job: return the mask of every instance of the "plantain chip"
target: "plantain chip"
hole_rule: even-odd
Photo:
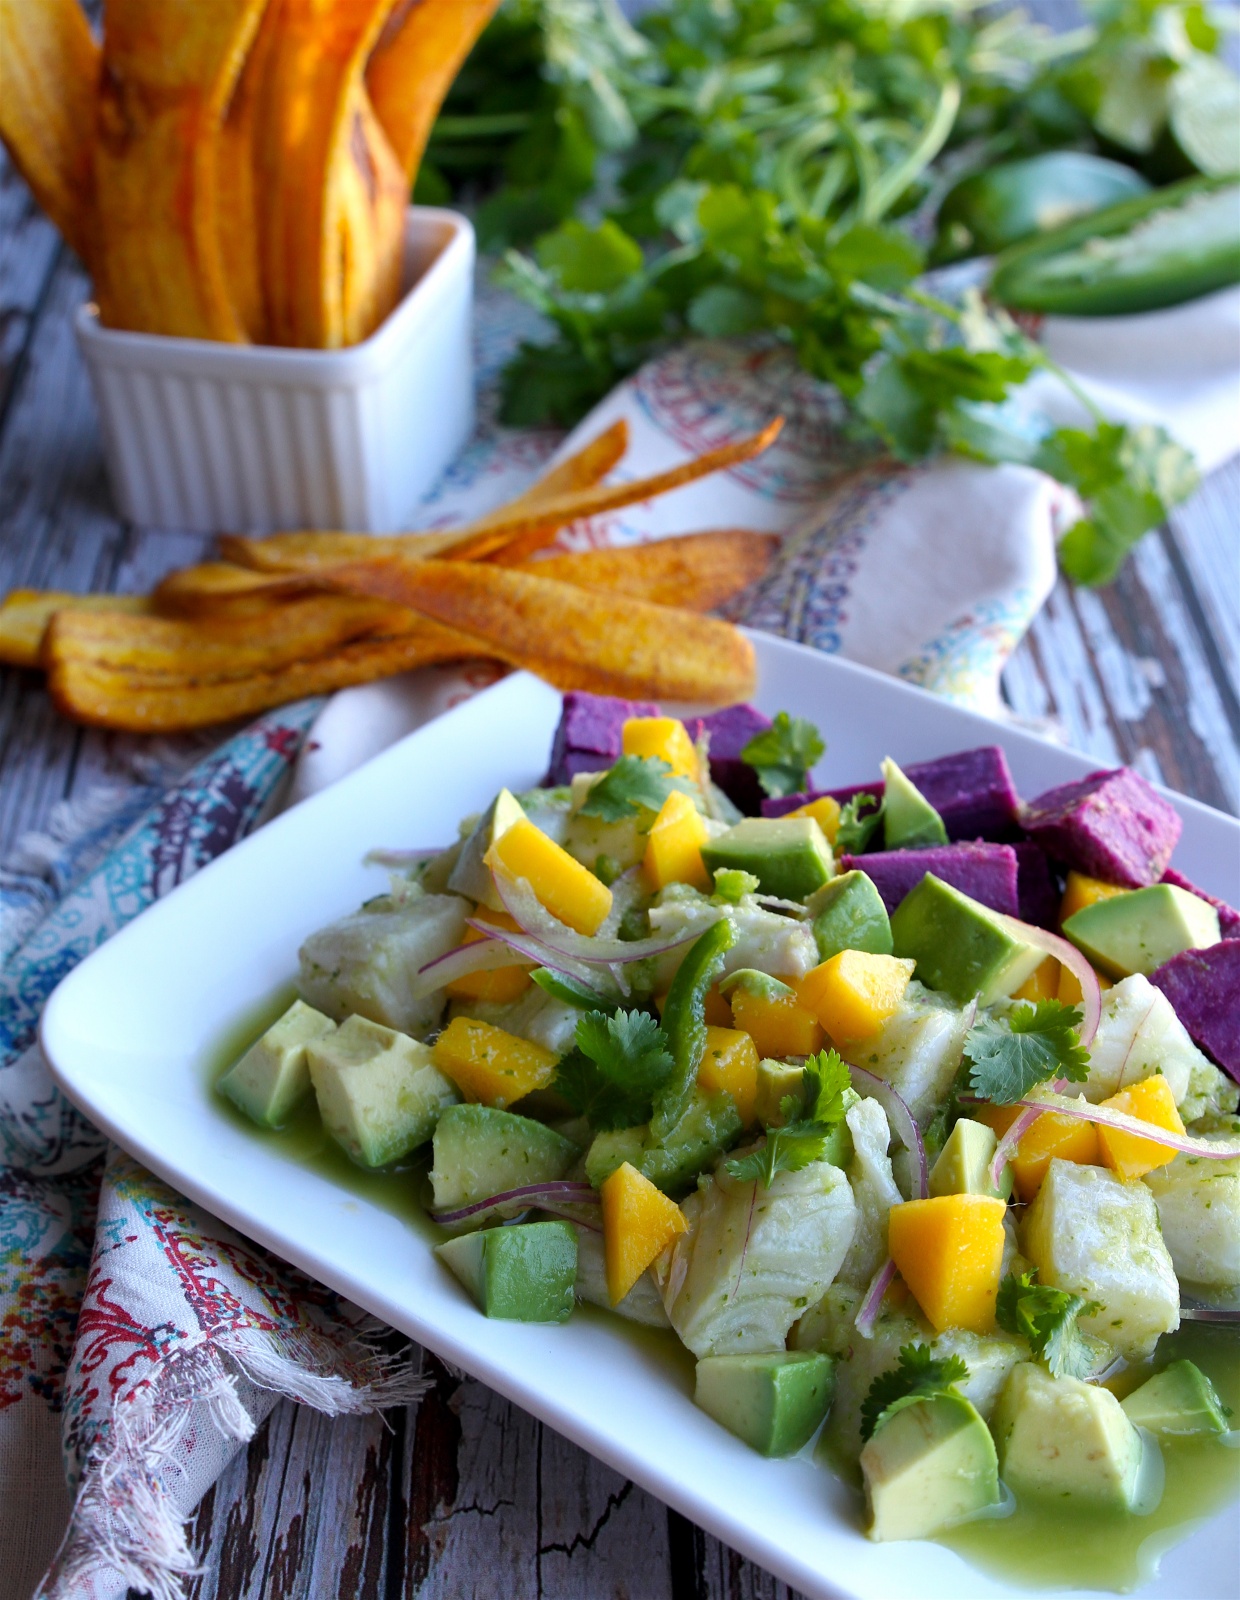
[[[741,530],[720,530],[658,540],[643,545],[543,556],[522,564],[520,570],[603,594],[633,597],[666,606],[681,606],[696,611],[708,611],[733,597],[763,575],[779,542],[776,536]],[[494,563],[509,565],[501,551]]]
[[[0,136],[39,204],[73,250],[89,266],[94,262],[93,145],[101,56],[78,0],[0,0]]]
[[[747,698],[753,691],[755,668],[752,645],[734,626],[720,620],[635,599],[616,602],[535,573],[478,562],[432,559],[403,562],[389,557],[319,569],[318,580],[348,593],[369,595],[407,606],[472,638],[476,654],[491,656],[536,673],[557,687],[643,699],[667,699],[720,705]]]
[[[410,186],[413,182],[438,110],[468,53],[497,8],[500,0],[399,0],[376,45],[366,71],[366,83],[373,105]]]
[[[220,246],[218,206],[221,122],[260,20],[265,0],[110,0],[106,7],[95,172],[98,236],[94,275],[102,320],[111,327],[240,343],[247,335],[231,299]]]
[[[229,298],[235,317],[247,337],[256,344],[268,342],[267,319],[261,275],[261,239],[264,223],[264,208],[259,190],[255,155],[259,113],[266,74],[278,39],[280,0],[266,0],[261,22],[225,110],[219,133],[217,216],[218,245]]]
[[[124,613],[132,616],[150,613],[152,601],[146,596],[103,594],[84,595],[54,591],[20,589],[10,592],[0,606],[0,663],[33,669],[40,664],[40,645],[51,618],[57,611]]]
[[[383,322],[400,297],[404,251],[404,221],[409,192],[403,174],[363,88],[358,84],[351,93],[349,133],[331,168],[329,226],[337,231],[341,340],[345,346],[362,341]]]
[[[309,580],[297,574],[268,574],[225,562],[206,562],[172,572],[158,584],[152,595],[156,611],[164,615],[189,617],[223,615],[262,614],[268,610],[273,601],[304,592],[311,586]]]

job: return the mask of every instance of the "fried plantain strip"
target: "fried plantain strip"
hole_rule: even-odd
[[[43,210],[73,250],[90,266],[94,257],[93,144],[101,55],[78,0],[0,0],[0,137]]]
[[[277,600],[304,593],[311,587],[310,580],[298,574],[268,574],[226,562],[205,562],[172,572],[157,585],[152,595],[155,609],[163,615],[191,617],[262,614]]]
[[[499,0],[398,0],[366,69],[366,84],[377,114],[410,186],[413,182],[440,105],[471,48],[498,7]]]
[[[409,192],[404,175],[360,81],[351,90],[348,110],[349,128],[330,164],[327,227],[335,232],[342,345],[348,346],[366,339],[384,320],[400,298],[404,253],[404,221]]]
[[[145,596],[102,594],[84,595],[54,591],[20,589],[10,592],[0,606],[0,663],[26,668],[37,668],[40,663],[40,646],[51,617],[58,611],[123,613],[132,617],[150,613],[151,600]]]
[[[53,659],[49,669],[49,691],[59,711],[76,721],[111,729],[143,733],[171,733],[216,724],[303,698],[380,679],[421,666],[478,656],[474,642],[428,622],[416,633],[393,639],[353,643],[324,656],[239,678],[219,680],[136,674],[80,659]]]
[[[219,134],[218,181],[216,221],[222,268],[233,312],[247,337],[258,344],[268,342],[266,310],[261,275],[261,240],[264,224],[264,210],[259,192],[256,165],[257,123],[266,75],[278,37],[281,0],[268,0],[253,42],[224,111]]]
[[[557,687],[644,698],[726,704],[752,694],[755,668],[752,646],[737,629],[720,620],[631,598],[616,603],[559,581],[515,569],[468,561],[427,560],[407,562],[380,559],[319,570],[318,579],[348,593],[365,594],[408,606],[473,638],[477,651],[539,674]]]
[[[520,570],[595,592],[642,599],[660,605],[707,611],[733,597],[763,575],[780,540],[775,536],[740,530],[720,530],[658,540],[642,545],[545,556],[520,565]],[[509,565],[501,551],[494,564]]]
[[[103,57],[94,170],[98,232],[95,284],[103,321],[111,327],[237,343],[247,335],[231,299],[221,251],[218,216],[220,133],[224,113],[260,21],[265,0],[109,0],[105,10]]]

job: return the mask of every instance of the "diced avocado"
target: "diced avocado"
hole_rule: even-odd
[[[586,1176],[595,1189],[626,1160],[661,1190],[673,1195],[682,1191],[730,1145],[742,1128],[741,1119],[731,1095],[696,1090],[681,1118],[664,1141],[653,1140],[648,1125],[597,1133],[585,1157]]]
[[[973,1406],[962,1397],[945,1394],[921,1399],[898,1411],[875,1431],[860,1456],[868,1513],[867,1536],[876,1541],[924,1538],[998,1503],[1000,1494],[995,1446],[984,1421]]]
[[[825,961],[841,951],[848,949],[877,954],[891,954],[893,946],[890,920],[878,890],[868,875],[858,868],[839,876],[823,886],[814,896],[809,909],[814,913],[813,930],[820,961]]]
[[[929,988],[941,990],[963,1005],[976,994],[983,1007],[1014,992],[1046,958],[1043,951],[1011,934],[991,910],[929,873],[904,897],[891,919],[894,955],[917,960],[916,977]]]
[[[882,764],[884,783],[884,842],[887,849],[927,847],[949,843],[946,828],[939,814],[896,763],[888,757]]]
[[[783,1114],[782,1101],[789,1096],[800,1103],[802,1098],[804,1071],[802,1066],[765,1058],[759,1061],[756,1103],[756,1118],[764,1127],[781,1126],[786,1119]]]
[[[834,861],[831,848],[817,821],[811,817],[777,818],[747,818],[703,845],[701,854],[709,872],[724,868],[747,870],[759,879],[761,893],[801,901],[834,875]]]
[[[544,1124],[514,1113],[476,1104],[454,1105],[441,1116],[434,1132],[431,1178],[435,1210],[455,1211],[505,1191],[560,1179],[579,1155],[575,1144]]]
[[[459,1098],[453,1084],[434,1066],[431,1051],[425,1044],[359,1016],[350,1016],[335,1032],[310,1041],[306,1047],[309,1070],[324,1127],[354,1161],[368,1167],[383,1166],[404,1156],[430,1138],[442,1111]]]
[[[1024,1361],[1011,1372],[991,1420],[997,1445],[1002,1478],[1017,1496],[1058,1501],[1068,1499],[1130,1511],[1138,1505],[1143,1453],[1141,1437],[1112,1392],[1073,1378],[1052,1376],[1040,1365]]]
[[[1116,979],[1136,973],[1148,974],[1184,951],[1218,944],[1220,938],[1218,912],[1211,904],[1172,884],[1159,883],[1097,901],[1068,917],[1061,931],[1103,972]]]
[[[463,844],[456,865],[448,879],[447,886],[450,891],[486,905],[493,910],[503,910],[503,905],[495,889],[492,876],[483,859],[493,840],[524,815],[525,811],[512,793],[505,787],[483,814]]]
[[[762,1454],[774,1457],[794,1454],[806,1444],[825,1417],[832,1396],[834,1362],[822,1353],[783,1350],[767,1354],[707,1356],[697,1362],[694,1402],[718,1422]]]
[[[569,1221],[555,1220],[493,1228],[455,1238],[435,1247],[436,1253],[461,1281],[487,1317],[537,1323],[563,1323],[573,1312],[577,1256],[577,1234]]]
[[[1133,1424],[1160,1435],[1185,1435],[1227,1432],[1228,1414],[1209,1378],[1191,1361],[1182,1359],[1174,1362],[1129,1394],[1122,1404],[1122,1409]]]
[[[335,1022],[299,999],[257,1040],[220,1080],[218,1086],[246,1116],[266,1127],[280,1127],[310,1091],[311,1085],[306,1052],[307,1043],[335,1031]]]
[[[929,1187],[931,1196],[954,1194],[973,1194],[1008,1197],[1012,1187],[1010,1168],[1005,1164],[1000,1186],[998,1190],[991,1184],[989,1170],[997,1145],[996,1135],[989,1127],[967,1118],[960,1118],[953,1127],[930,1174]]]

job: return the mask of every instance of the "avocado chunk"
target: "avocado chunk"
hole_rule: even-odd
[[[887,849],[914,848],[948,844],[948,837],[944,823],[939,814],[896,763],[888,757],[882,764],[884,783],[884,841]]]
[[[760,893],[801,901],[832,877],[835,869],[831,848],[817,821],[811,817],[786,817],[782,818],[747,818],[703,845],[701,854],[708,870],[741,869],[759,878]]]
[[[826,1415],[833,1392],[833,1360],[822,1353],[783,1350],[766,1354],[707,1356],[697,1362],[694,1402],[719,1423],[760,1453],[771,1457],[793,1455],[807,1443]]]
[[[577,1234],[568,1221],[554,1220],[492,1228],[461,1236],[434,1247],[435,1252],[463,1284],[487,1317],[538,1323],[563,1323],[572,1314],[577,1263]]]
[[[804,1071],[801,1065],[764,1058],[759,1062],[755,1106],[757,1120],[765,1127],[779,1127],[787,1120],[784,1115],[782,1105],[783,1099],[792,1098],[801,1106],[804,1086]]]
[[[306,1048],[309,1071],[324,1127],[354,1161],[366,1167],[381,1167],[401,1158],[430,1138],[443,1109],[458,1100],[456,1088],[434,1065],[430,1048],[406,1035],[356,1015],[350,1017],[334,1032],[309,1041]]]
[[[1176,1436],[1227,1432],[1228,1414],[1209,1378],[1191,1361],[1182,1359],[1172,1363],[1127,1396],[1121,1405],[1130,1422],[1155,1434]]]
[[[312,1088],[307,1061],[307,1044],[336,1030],[334,1021],[298,998],[219,1080],[218,1088],[247,1116],[264,1127],[274,1128],[283,1125]]]
[[[983,1006],[1012,993],[1039,967],[1045,953],[1007,930],[1000,918],[985,906],[928,872],[900,902],[890,921],[894,955],[917,960],[916,977],[927,987],[942,991],[962,1005],[976,995]]]
[[[989,1168],[997,1147],[997,1137],[989,1127],[967,1118],[960,1118],[953,1127],[929,1176],[929,1192],[934,1197],[952,1194],[975,1194],[1008,1198],[1012,1188],[1010,1168],[1005,1164],[998,1190],[990,1183]]]
[[[1054,1378],[1040,1365],[1024,1361],[1012,1370],[991,1417],[1003,1480],[1017,1496],[1062,1502],[1065,1498],[1096,1506],[1132,1511],[1138,1507],[1143,1453],[1142,1438],[1112,1392],[1069,1377]]]
[[[877,954],[891,954],[893,947],[890,921],[879,891],[869,876],[858,868],[839,876],[823,886],[815,895],[810,908],[814,914],[813,931],[820,961],[825,961],[841,951],[848,949]]]
[[[961,1396],[945,1394],[921,1399],[901,1409],[879,1427],[863,1449],[860,1456],[868,1513],[867,1535],[875,1541],[924,1538],[980,1512],[1000,1500],[996,1451],[989,1431],[976,1409]]]
[[[580,1154],[574,1142],[541,1123],[511,1112],[475,1104],[454,1105],[440,1117],[434,1132],[431,1180],[435,1210],[454,1211],[507,1191],[560,1179]]]
[[[1116,980],[1137,973],[1148,974],[1184,951],[1218,944],[1220,937],[1218,913],[1214,906],[1175,885],[1160,883],[1099,901],[1073,914],[1063,924],[1062,932],[1101,970]]]

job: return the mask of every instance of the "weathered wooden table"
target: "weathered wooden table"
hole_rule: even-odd
[[[295,1597],[552,1600],[772,1600],[789,1592],[778,1582],[471,1379],[459,1381],[423,1355],[436,1386],[419,1405],[381,1418],[329,1420],[283,1403],[198,1508],[192,1537],[204,1570],[191,1589],[202,1600],[291,1600]],[[1058,727],[1066,741],[1108,765],[1123,761],[1211,804],[1234,812],[1240,804],[1240,462],[1232,462],[1141,547],[1114,588],[1098,594],[1059,587],[1005,673],[1005,691],[1014,710]],[[88,285],[7,165],[0,172],[0,594],[15,586],[116,591],[143,590],[170,568],[205,556],[208,540],[174,531],[136,530],[116,519],[103,473],[95,415],[69,322]],[[77,729],[57,719],[36,676],[11,671],[0,676],[0,860],[23,833],[44,826],[55,803],[131,769],[140,742]]]

